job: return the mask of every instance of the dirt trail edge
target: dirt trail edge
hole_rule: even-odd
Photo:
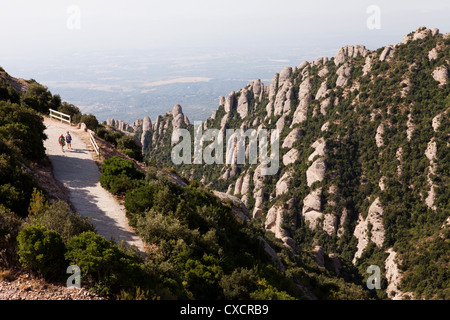
[[[87,133],[75,127],[48,118],[44,118],[44,123],[46,127],[45,132],[48,138],[44,143],[47,155],[53,166],[54,177],[66,186],[70,191],[70,198],[72,203],[76,210],[80,215],[90,217],[96,228],[99,234],[109,240],[124,241],[130,245],[134,245],[142,252],[144,252],[144,245],[142,241],[133,231],[129,226],[125,213],[124,207],[107,191],[101,187],[99,180],[101,174],[97,166],[92,157],[92,153],[84,141]],[[72,150],[67,150],[67,144],[63,152],[58,142],[58,138],[61,134],[65,135],[67,131],[70,131],[72,138]]]

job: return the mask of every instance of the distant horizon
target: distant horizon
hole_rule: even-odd
[[[190,120],[205,120],[218,106],[218,98],[256,79],[270,79],[284,67],[298,65],[304,60],[311,61],[320,56],[333,57],[338,49],[346,45],[362,45],[371,50],[400,42],[404,36],[422,26],[432,29],[437,27],[442,34],[450,31],[450,3],[434,0],[426,1],[340,1],[325,1],[313,3],[303,1],[283,0],[276,3],[260,0],[236,1],[177,0],[165,1],[107,1],[67,0],[22,1],[4,0],[0,6],[0,27],[5,31],[0,36],[1,43],[10,45],[0,52],[0,64],[11,76],[28,79],[32,78],[46,86],[55,94],[60,94],[62,99],[96,115],[94,111],[97,105],[98,118],[103,121],[106,114],[128,122],[149,115],[153,121],[162,110],[171,110],[174,103],[179,103]]]

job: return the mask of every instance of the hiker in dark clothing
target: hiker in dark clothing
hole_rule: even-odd
[[[59,143],[62,149],[62,152],[64,152],[65,140],[64,136],[62,133],[58,140]]]
[[[70,149],[71,151],[72,147],[71,149],[71,144],[72,138],[68,130],[67,133],[66,138],[65,138],[67,143],[68,149]]]

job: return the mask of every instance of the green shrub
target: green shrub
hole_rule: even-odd
[[[28,213],[29,200],[30,200],[34,185],[32,179],[25,171],[12,157],[5,154],[0,154],[0,203],[15,213],[23,217],[25,217]],[[0,149],[1,147],[1,140],[0,142]]]
[[[73,237],[87,231],[95,231],[95,227],[88,217],[83,217],[77,213],[71,213],[66,202],[62,201],[56,201],[49,206],[43,213],[36,218],[36,221],[48,229],[58,232],[61,236],[64,242],[66,243]]]
[[[121,250],[112,242],[107,240],[103,237],[89,230],[71,238],[67,245],[66,259],[72,264],[80,267],[82,273],[82,277],[89,282],[98,293],[107,295],[118,294],[121,289],[135,287],[138,282],[145,287],[146,281],[145,275],[143,270],[140,266],[142,262],[141,258],[135,254],[131,254]]]
[[[135,165],[132,161],[124,159],[115,156],[111,158],[106,160],[105,160],[103,164],[101,169],[102,175],[100,178],[100,182],[102,187],[114,194],[118,194],[123,195],[126,191],[131,189],[136,186],[135,180],[140,180],[145,178],[145,174],[137,169]]]
[[[85,123],[87,128],[93,131],[95,131],[99,125],[99,123],[95,115],[91,114],[83,114],[80,119],[80,123]]]
[[[16,238],[19,232],[21,224],[21,219],[12,212],[0,204],[0,268],[11,268],[16,265],[17,259],[17,242]]]
[[[66,102],[62,102],[62,104],[58,107],[58,111],[69,115],[71,116],[71,122],[74,123],[78,123],[81,121],[82,115],[82,114],[79,108],[72,104],[70,104]]]
[[[22,106],[30,108],[40,113],[49,114],[49,109],[58,107],[54,105],[59,101],[54,101],[51,93],[47,88],[36,82],[32,82],[28,87],[26,93],[22,96],[21,101]]]
[[[254,271],[243,268],[245,269],[236,270],[230,275],[224,275],[221,280],[220,283],[224,293],[225,299],[232,300],[242,299],[246,300],[250,300],[250,293],[258,289],[258,278]]]
[[[35,160],[42,159],[45,155],[45,149],[42,141],[48,137],[44,134],[45,127],[42,122],[42,118],[34,111],[28,108],[7,102],[0,102],[0,137],[11,149],[18,149],[22,156]]]
[[[125,198],[124,205],[127,211],[128,218],[130,219],[130,224],[135,226],[135,220],[137,215],[144,215],[145,211],[146,211],[153,207],[154,201],[154,195],[163,187],[148,185],[144,185],[135,189],[134,189],[127,192]]]
[[[61,237],[56,231],[48,230],[40,224],[36,224],[25,228],[20,231],[17,237],[18,245],[18,251],[19,261],[23,267],[40,273],[45,276],[58,276],[63,272],[65,264],[64,256],[65,250],[65,246]]]
[[[124,136],[117,140],[117,148],[123,153],[138,161],[142,161],[143,159],[141,148],[137,143],[133,137],[124,135],[126,136]]]
[[[94,278],[95,280],[99,280],[112,271],[114,266],[117,262],[116,257],[116,250],[117,250],[111,242],[106,240],[105,238],[91,231],[88,231],[80,234],[72,238],[67,245],[66,259],[72,264],[79,266],[82,271],[82,274],[85,278],[90,277]]]

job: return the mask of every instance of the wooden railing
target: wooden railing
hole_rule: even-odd
[[[54,118],[60,120],[62,123],[63,121],[69,123],[70,126],[71,124],[71,116],[67,114],[65,114],[61,112],[51,109],[50,110],[50,118]]]
[[[92,130],[88,130],[90,137],[90,141],[93,147],[95,152],[96,152],[98,157],[100,158],[100,150],[95,140],[94,136],[94,132]]]

